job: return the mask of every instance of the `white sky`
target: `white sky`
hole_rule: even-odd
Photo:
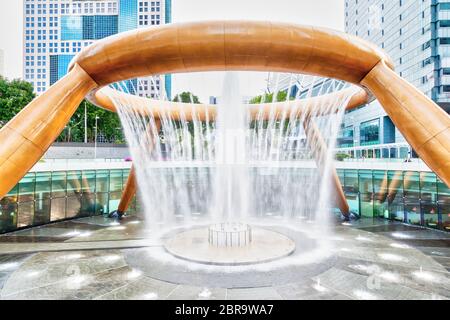
[[[173,22],[179,22],[221,19],[229,20],[238,19],[279,21],[328,27],[340,30],[344,30],[344,0],[173,0]],[[22,77],[22,6],[23,0],[0,0],[0,49],[4,49],[5,59],[5,75],[10,78]],[[207,102],[210,95],[221,96],[223,73],[214,72],[202,73],[180,74],[173,76],[173,94],[183,91],[189,90],[200,96],[201,102]],[[252,96],[260,93],[264,90],[266,73],[241,72],[240,83],[242,94]]]

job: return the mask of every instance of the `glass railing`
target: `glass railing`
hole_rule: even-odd
[[[0,202],[0,234],[23,228],[42,225],[52,222],[75,218],[106,214],[117,209],[123,189],[129,173],[129,169],[106,169],[102,170],[81,170],[28,173]],[[360,169],[346,169],[338,169],[338,173],[348,201],[352,211],[360,216],[372,218],[379,217],[449,231],[450,227],[450,190],[434,173],[427,171],[411,171],[401,170],[397,171]],[[130,213],[138,211],[139,203],[134,200]],[[276,171],[273,172],[274,178],[276,178]]]
[[[448,231],[450,230],[450,190],[434,173],[423,171],[413,171],[365,170],[337,169],[339,176],[352,211],[363,217],[379,217]]]
[[[129,169],[114,169],[110,170],[101,170],[38,172],[28,173],[0,202],[0,233],[3,233],[23,228],[74,218],[105,214],[117,209],[120,198],[129,173]],[[134,203],[131,212],[135,207]]]

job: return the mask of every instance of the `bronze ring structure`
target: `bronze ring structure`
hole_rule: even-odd
[[[173,24],[135,30],[103,39],[86,48],[73,59],[67,75],[34,100],[0,130],[0,197],[4,196],[32,167],[42,156],[62,131],[81,101],[91,92],[95,95],[96,90],[115,82],[142,76],[170,73],[231,70],[265,71],[303,73],[339,79],[358,85],[367,90],[377,98],[396,126],[421,158],[446,184],[450,187],[450,118],[440,107],[393,71],[393,63],[385,53],[370,43],[353,36],[328,29],[282,23],[246,21],[213,21],[205,22]]]

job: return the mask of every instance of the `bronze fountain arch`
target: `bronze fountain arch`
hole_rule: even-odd
[[[393,71],[393,63],[385,53],[370,43],[356,37],[333,30],[292,24],[250,21],[211,21],[165,25],[135,30],[103,39],[86,48],[73,59],[67,75],[34,100],[0,130],[0,178],[0,198],[8,193],[42,156],[62,131],[81,101],[89,95],[94,102],[98,103],[102,87],[115,82],[142,76],[170,73],[231,70],[268,71],[303,73],[339,79],[361,86],[376,97],[399,130],[421,158],[450,187],[450,117],[440,107]],[[360,92],[361,104],[368,96]]]

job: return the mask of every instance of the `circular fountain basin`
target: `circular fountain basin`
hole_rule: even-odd
[[[183,231],[173,235],[165,241],[164,246],[165,250],[174,256],[178,258],[197,263],[213,265],[248,265],[269,262],[291,255],[295,250],[295,242],[288,237],[280,233],[262,228],[251,228],[247,224],[217,224],[207,227],[201,227]]]

